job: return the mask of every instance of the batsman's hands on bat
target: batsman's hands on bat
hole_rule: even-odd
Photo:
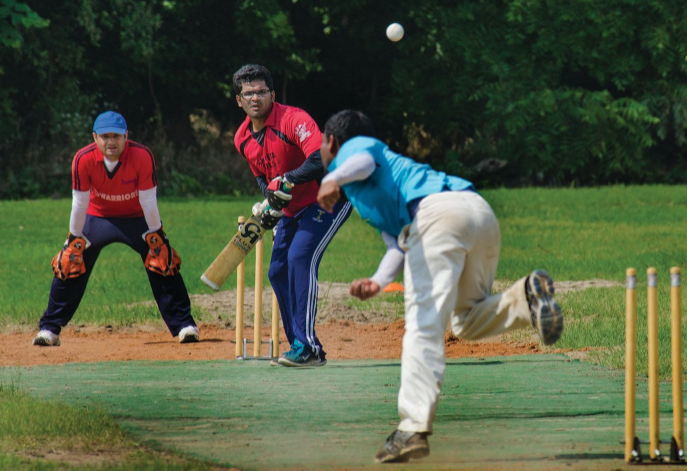
[[[362,300],[366,300],[374,296],[379,293],[381,289],[380,285],[373,281],[367,278],[355,280],[351,283],[350,292],[351,295]]]
[[[269,204],[268,200],[266,199],[261,202],[255,204],[252,211],[254,216],[260,220],[260,223],[265,230],[270,230],[276,227],[284,213],[281,211],[273,209]]]
[[[317,197],[318,204],[326,211],[332,213],[335,205],[339,200],[341,196],[341,188],[339,183],[333,180],[330,180],[325,182],[320,186]]]
[[[155,231],[147,231],[142,236],[148,245],[149,249],[145,262],[145,268],[152,272],[156,273],[163,276],[175,276],[180,270],[181,260],[176,251],[170,245],[162,226],[161,228]]]
[[[75,278],[86,272],[86,268],[83,259],[83,253],[86,248],[90,246],[90,242],[83,236],[75,236],[70,233],[62,249],[52,260],[52,266],[55,277],[63,281],[68,279]]]
[[[278,176],[271,181],[266,190],[266,196],[270,207],[276,210],[280,211],[286,208],[289,204],[293,196],[288,192],[293,188],[293,184],[284,177]]]

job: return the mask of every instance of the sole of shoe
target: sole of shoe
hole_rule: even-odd
[[[405,463],[413,459],[418,459],[423,458],[429,455],[429,449],[425,446],[419,445],[415,447],[410,447],[402,450],[398,455],[388,455],[380,457],[376,457],[376,462],[381,463]]]
[[[49,343],[49,341],[42,337],[38,337],[33,340],[33,345],[36,346],[42,346],[46,347],[55,346],[60,346],[60,342],[59,338],[54,344]]]
[[[536,320],[537,329],[541,339],[545,345],[552,345],[556,343],[562,335],[564,324],[564,317],[560,307],[554,298],[554,294],[555,290],[553,281],[546,271],[541,270],[537,270],[530,275],[529,284],[532,294],[537,299]]]
[[[188,335],[187,335],[182,339],[178,342],[181,344],[196,343],[200,341],[198,336],[190,334]]]
[[[292,361],[287,358],[281,357],[278,361],[278,365],[289,367],[318,367],[326,365],[327,361],[325,360],[318,360],[320,359],[310,361],[302,362],[296,362]]]

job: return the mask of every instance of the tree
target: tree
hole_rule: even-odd
[[[684,110],[683,87],[686,78],[687,26],[683,2],[628,0],[557,2],[553,0],[506,0],[499,2],[436,2],[411,9],[412,26],[426,34],[410,35],[403,45],[406,60],[394,62],[394,96],[390,98],[390,116],[406,116],[406,129],[421,125],[444,152],[439,161],[445,168],[481,178],[474,169],[487,158],[508,162],[500,178],[502,183],[593,184],[663,179],[667,170],[648,163],[647,155],[665,145],[667,134],[685,133],[666,120],[669,110]]]

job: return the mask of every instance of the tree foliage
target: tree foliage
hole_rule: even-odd
[[[0,46],[17,49],[21,48],[23,42],[22,29],[27,28],[40,28],[48,25],[48,21],[42,18],[29,8],[27,4],[21,3],[15,0],[0,0]]]
[[[499,174],[489,177],[503,183],[539,183],[561,185],[674,180],[673,169],[684,165],[685,138],[683,89],[686,81],[687,38],[685,2],[625,0],[558,2],[554,0],[514,0],[497,2],[436,2],[411,11],[414,27],[428,34],[411,36],[402,46],[411,63],[394,63],[394,94],[389,101],[395,114],[404,116],[404,126],[421,126],[449,151],[438,157],[447,167],[475,174],[475,165],[490,158],[508,162]],[[449,106],[431,106],[441,100]]]
[[[243,191],[254,186],[231,142],[233,132],[246,115],[235,104],[232,73],[249,61],[264,64],[273,72],[278,101],[306,108],[321,125],[333,113],[344,108],[362,109],[373,117],[379,136],[401,151],[484,185],[592,185],[620,182],[684,182],[687,178],[685,155],[687,148],[687,0],[570,0],[435,0],[350,0],[344,3],[327,0],[70,0],[0,0],[0,162],[7,171],[0,179],[0,197],[12,198],[68,192],[70,160],[76,150],[89,142],[93,117],[107,109],[117,109],[127,117],[133,137],[149,145],[157,156],[163,190],[180,194]],[[385,26],[396,20],[405,26],[406,37],[395,44],[384,38]]]

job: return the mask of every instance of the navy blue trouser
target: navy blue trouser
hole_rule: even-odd
[[[289,343],[293,346],[295,340],[299,340],[305,347],[324,360],[326,355],[315,333],[314,327],[317,310],[318,282],[318,272],[320,263],[325,250],[338,230],[351,214],[351,204],[347,201],[335,206],[333,213],[327,213],[317,204],[310,205],[293,217],[282,217],[277,228],[268,276],[277,297],[285,332]]]
[[[48,306],[40,321],[40,330],[48,330],[56,334],[71,320],[81,301],[94,266],[102,249],[112,243],[119,242],[127,245],[140,254],[143,263],[150,248],[141,236],[149,229],[144,218],[104,218],[87,215],[83,235],[90,241],[91,245],[83,254],[86,272],[78,277],[63,281],[55,277],[52,283]],[[152,291],[163,319],[173,336],[177,335],[182,328],[191,325],[196,325],[191,314],[190,300],[181,274],[166,277],[146,270]]]

